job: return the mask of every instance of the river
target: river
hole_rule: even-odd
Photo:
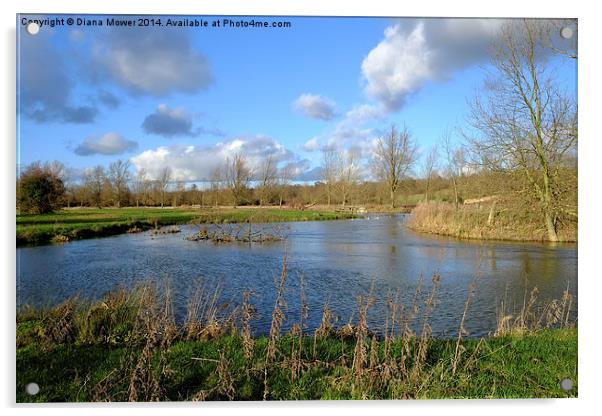
[[[309,314],[306,330],[316,329],[320,322],[323,305],[327,304],[339,319],[339,326],[357,317],[357,296],[368,292],[373,281],[375,301],[368,315],[369,326],[377,333],[382,330],[387,314],[387,294],[398,293],[402,302],[409,306],[422,275],[424,283],[418,304],[423,305],[432,284],[432,274],[441,276],[430,323],[434,336],[453,337],[457,332],[471,281],[479,275],[465,325],[469,337],[483,336],[495,329],[497,308],[503,300],[511,307],[523,305],[526,291],[537,286],[540,300],[560,298],[567,285],[573,296],[574,318],[577,304],[577,245],[549,245],[532,243],[467,241],[416,234],[405,227],[407,216],[371,215],[355,220],[287,223],[287,239],[281,242],[245,244],[239,243],[216,244],[208,241],[189,241],[183,238],[196,232],[196,225],[181,226],[181,233],[155,235],[150,232],[76,241],[65,244],[17,248],[17,305],[52,306],[73,295],[96,299],[120,285],[130,287],[143,280],[168,280],[174,292],[174,307],[178,320],[184,317],[189,298],[200,282],[220,289],[220,302],[229,305],[240,304],[244,290],[252,290],[251,302],[257,311],[252,324],[255,333],[264,334],[268,331],[275,298],[274,279],[280,275],[285,250],[287,258],[286,301],[287,305],[285,329],[300,319],[299,282],[303,279]]]

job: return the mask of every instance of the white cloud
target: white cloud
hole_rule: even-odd
[[[487,50],[491,42],[497,35],[504,20],[498,19],[426,19],[414,23],[414,20],[404,20],[385,29],[384,38],[375,48],[371,50],[362,63],[361,69],[365,82],[365,94],[384,105],[388,111],[395,111],[402,107],[407,97],[422,88],[427,81],[447,79],[456,71],[481,62],[487,58]]]
[[[360,124],[373,120],[381,119],[386,113],[386,109],[381,105],[362,104],[354,106],[351,110],[346,113],[344,122]]]
[[[174,180],[193,181],[200,181],[209,180],[214,169],[219,166],[223,166],[227,159],[238,153],[245,157],[251,169],[257,170],[268,155],[272,155],[276,163],[284,163],[297,160],[297,156],[280,143],[266,136],[253,136],[236,138],[228,141],[220,142],[210,146],[163,146],[156,149],[147,150],[130,159],[138,171],[143,168],[148,172],[150,179],[156,179],[163,168],[169,166],[172,170]]]
[[[302,145],[303,150],[307,151],[308,152],[312,152],[318,149],[319,147],[319,142],[317,137],[314,137],[305,142],[303,146]]]
[[[303,94],[293,102],[293,108],[296,110],[301,112],[308,117],[328,121],[332,119],[336,116],[336,104],[330,99],[317,95],[306,93],[308,94]]]
[[[97,154],[102,155],[116,155],[135,150],[138,146],[138,142],[131,140],[127,140],[122,136],[112,131],[101,136],[89,136],[73,151],[80,156],[88,156]]]

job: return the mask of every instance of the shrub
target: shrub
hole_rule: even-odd
[[[41,165],[38,161],[27,167],[21,174],[17,186],[17,204],[21,212],[36,214],[42,214],[51,212],[61,207],[65,193],[65,187],[63,182],[59,176],[54,172],[49,165]]]

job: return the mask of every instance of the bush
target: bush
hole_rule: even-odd
[[[42,214],[51,212],[61,207],[65,193],[65,187],[63,182],[59,176],[47,165],[42,165],[38,162],[29,165],[21,174],[17,186],[17,202],[19,210],[23,213]]]

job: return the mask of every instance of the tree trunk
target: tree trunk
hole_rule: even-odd
[[[395,207],[395,193],[393,189],[391,189],[390,192],[390,198],[391,208],[394,209]]]
[[[490,208],[489,217],[488,215],[487,225],[490,227],[493,221],[495,211],[495,207],[497,202],[497,200],[494,200]]]
[[[459,198],[458,194],[457,183],[455,177],[453,177],[452,180],[454,192],[454,199],[455,209],[457,212],[459,205]]]
[[[552,242],[557,242],[559,241],[556,230],[555,221],[553,214],[548,209],[545,213],[545,221],[549,240]]]

